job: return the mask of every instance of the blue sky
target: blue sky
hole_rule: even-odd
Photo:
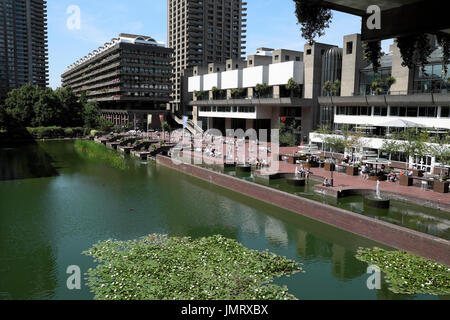
[[[60,76],[69,65],[118,35],[120,33],[133,33],[151,36],[157,40],[166,43],[167,23],[166,0],[48,0],[48,25],[50,86],[54,88],[60,86]],[[254,53],[257,47],[265,47],[303,50],[305,41],[301,37],[299,27],[296,22],[294,1],[290,0],[247,0],[247,54]],[[343,35],[361,32],[361,19],[355,16],[334,12],[333,22],[326,35],[316,41],[342,46]],[[81,10],[81,22],[79,30],[68,30],[67,21],[70,16],[67,12],[67,8],[72,5],[77,5]],[[387,50],[388,41],[382,46]]]

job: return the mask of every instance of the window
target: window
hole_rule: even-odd
[[[387,116],[387,107],[375,107],[374,110],[374,116]]]
[[[290,59],[289,55],[286,55],[285,57],[285,61],[289,61]]]
[[[349,41],[351,42],[347,42],[346,47],[346,54],[352,54],[353,48],[353,42]]]
[[[450,107],[441,107],[441,118],[450,117]]]
[[[312,51],[311,49],[307,49],[307,50],[306,54],[309,55],[311,55]]]
[[[275,61],[277,61],[279,60],[279,55],[275,55],[275,59],[274,57]]]

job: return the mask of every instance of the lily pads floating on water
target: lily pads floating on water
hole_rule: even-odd
[[[389,283],[389,290],[395,293],[402,294],[420,294],[443,295],[450,295],[450,267],[426,259],[403,251],[387,251],[376,247],[372,249],[368,248],[360,248],[357,253],[356,258],[371,265],[377,266],[386,274],[386,282]]]
[[[219,235],[200,239],[169,237],[155,234],[133,241],[116,241],[110,240],[99,242],[83,254],[93,257],[98,264],[96,268],[87,272],[87,283],[97,300],[264,300],[289,300],[297,298],[287,292],[287,288],[271,284],[273,278],[296,273],[302,271],[300,264],[266,251],[261,252],[248,249],[237,242]]]

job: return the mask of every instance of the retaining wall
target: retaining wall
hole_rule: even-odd
[[[351,212],[277,190],[206,169],[188,164],[174,164],[170,158],[158,155],[156,159],[157,163],[209,182],[245,195],[283,208],[313,219],[353,233],[398,249],[404,250],[412,253],[450,266],[450,241],[381,221]]]

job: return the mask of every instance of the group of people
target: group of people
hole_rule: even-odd
[[[309,180],[311,173],[312,173],[310,169],[306,169],[302,166],[300,170],[299,170],[297,166],[295,170],[295,175],[296,177],[300,176],[302,178],[307,178],[305,179]]]
[[[268,159],[263,158],[261,161],[258,157],[255,162],[255,165],[257,169],[262,169],[264,167],[269,166],[269,164],[267,160]],[[250,163],[250,158],[249,161]]]

